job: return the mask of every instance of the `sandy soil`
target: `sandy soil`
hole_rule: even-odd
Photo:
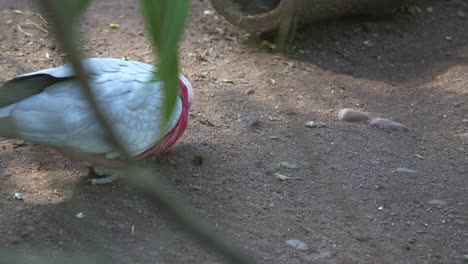
[[[416,1],[422,11],[381,20],[349,20],[306,27],[298,35],[295,49],[285,55],[275,54],[260,45],[260,40],[246,35],[216,15],[203,14],[211,8],[206,0],[194,0],[191,19],[182,48],[183,71],[193,83],[196,90],[196,101],[187,133],[168,156],[156,160],[160,172],[191,206],[193,211],[242,244],[261,263],[465,263],[468,258],[468,18],[462,18],[468,12],[467,1]],[[52,150],[20,141],[0,142],[0,246],[28,253],[41,248],[52,257],[61,252],[104,252],[122,263],[222,263],[223,259],[193,242],[146,198],[136,190],[119,183],[106,186],[87,186],[88,170],[81,164],[65,160]],[[0,77],[6,79],[25,72],[63,64],[63,58],[39,16],[31,12],[31,0],[0,2]],[[152,56],[135,2],[103,0],[91,7],[81,28],[86,37],[85,51],[92,57],[128,57],[150,63]],[[409,132],[393,132],[370,127],[364,123],[348,123],[337,120],[338,110],[347,107],[363,110],[373,117],[389,118],[408,126]],[[288,239],[298,239],[307,245],[303,250],[286,245]],[[311,120],[324,123],[327,127],[307,128],[303,124]],[[290,170],[277,166],[284,161],[297,165],[298,169]],[[413,168],[416,173],[397,173],[396,168]],[[198,155],[203,155],[203,164],[197,165],[191,161]],[[290,176],[286,181],[277,180],[275,173]],[[15,191],[23,194],[23,201],[13,199]],[[119,23],[121,27],[115,30],[109,28],[109,23]],[[78,211],[87,215],[83,220],[75,218]]]

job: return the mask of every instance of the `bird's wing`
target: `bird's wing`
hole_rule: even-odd
[[[154,68],[149,65],[137,62],[109,59],[90,59],[83,61],[91,77],[92,91],[102,112],[109,122],[122,143],[126,145],[133,156],[143,152],[160,140],[176,125],[182,110],[182,102],[178,99],[175,111],[169,122],[163,123],[162,115],[164,104],[161,82],[153,81]],[[41,92],[15,103],[8,115],[9,120],[15,127],[15,137],[34,142],[87,153],[96,153],[105,154],[109,157],[116,157],[120,155],[108,140],[104,130],[100,125],[80,88],[78,81],[72,78],[73,72],[70,66],[67,65],[22,76],[18,78],[33,78],[37,76],[47,75],[60,79]]]
[[[0,85],[0,108],[2,108],[20,101],[26,98],[42,92],[45,88],[64,79],[72,78],[76,77],[73,68],[69,63],[60,67],[42,70],[21,75]],[[127,61],[109,58],[88,58],[81,61],[90,74],[91,78],[96,78],[103,72],[107,73],[118,72],[123,69],[123,70],[132,71],[133,74],[142,75],[146,77],[145,73],[154,72],[155,68],[151,65],[134,61]]]

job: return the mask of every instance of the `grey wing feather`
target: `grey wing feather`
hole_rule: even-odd
[[[60,67],[42,70],[21,75],[11,80],[4,83],[0,88],[0,108],[5,107],[41,92],[47,87],[66,78],[75,78],[74,70],[69,63]],[[142,82],[146,82],[150,79],[147,72],[155,72],[155,67],[144,63],[133,61],[127,61],[110,58],[89,58],[82,60],[82,64],[90,74],[90,77],[97,82],[105,82],[110,80],[108,79],[116,77],[105,73],[116,73],[120,72],[127,73],[119,76],[122,82],[130,82],[136,80]],[[132,76],[138,75],[136,79]]]
[[[60,80],[48,75],[41,74],[31,78],[27,78],[15,79],[5,82],[0,88],[0,108],[2,108],[20,101],[24,99],[39,93],[43,91],[47,87]]]

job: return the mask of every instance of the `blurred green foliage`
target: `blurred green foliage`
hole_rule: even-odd
[[[167,120],[171,115],[175,105],[177,97],[180,91],[179,87],[178,74],[179,67],[178,48],[179,43],[185,30],[186,20],[190,5],[188,0],[169,1],[165,0],[142,0],[144,18],[152,41],[155,54],[159,63],[158,77],[165,83],[164,88],[166,98],[165,117]]]

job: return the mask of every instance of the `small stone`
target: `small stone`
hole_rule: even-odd
[[[255,94],[255,90],[253,89],[249,89],[246,93],[247,95],[251,95]]]
[[[76,214],[75,217],[79,219],[83,219],[85,216],[86,215],[82,212],[80,212]]]
[[[17,200],[23,200],[23,195],[20,193],[18,192],[14,194],[14,198]]]
[[[303,242],[299,240],[293,239],[291,239],[286,241],[286,244],[291,247],[300,250],[307,250],[308,248],[308,246]]]
[[[338,117],[340,121],[353,122],[359,122],[368,120],[369,118],[368,114],[360,111],[348,108],[339,110]]]
[[[206,15],[213,15],[215,12],[212,10],[204,10],[203,14]]]
[[[389,119],[383,118],[375,118],[371,120],[370,120],[369,124],[371,127],[375,127],[381,129],[395,131],[405,131],[405,132],[409,130],[407,127],[400,123],[393,121]]]
[[[200,185],[190,184],[190,186],[189,186],[191,190],[202,190],[202,187]]]
[[[430,200],[429,203],[429,204],[434,205],[436,205],[443,206],[447,204],[447,202],[443,200],[433,199],[434,200]]]
[[[466,13],[461,10],[457,12],[457,14],[459,18],[465,18],[466,17]]]
[[[286,161],[282,161],[284,162],[280,162],[279,165],[281,167],[292,170],[299,169],[299,166],[296,165],[288,162]]]
[[[240,121],[242,127],[247,128],[251,128],[260,126],[260,123],[258,117],[254,116],[244,116]]]
[[[309,121],[305,123],[305,126],[311,128],[312,128],[316,127],[316,125],[315,121]]]
[[[321,122],[309,121],[304,124],[304,125],[309,128],[314,128],[325,127],[327,126],[323,123]]]
[[[417,172],[417,171],[412,169],[406,168],[397,168],[394,172],[406,174],[412,174]]]
[[[366,46],[370,47],[373,46],[372,42],[368,40],[367,40],[363,42],[363,45]]]

